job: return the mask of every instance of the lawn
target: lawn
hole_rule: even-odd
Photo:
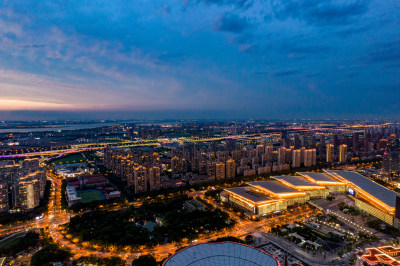
[[[78,192],[78,197],[80,197],[82,198],[81,202],[84,203],[88,203],[94,201],[100,200],[104,200],[105,198],[101,191],[95,190],[89,190],[91,191],[86,191]]]

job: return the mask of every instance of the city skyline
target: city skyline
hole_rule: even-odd
[[[229,259],[231,264],[247,265],[248,252],[238,253],[238,247],[255,251],[254,261],[263,265],[376,265],[380,260],[396,265],[400,263],[400,122],[385,120],[365,121],[343,120],[317,121],[301,119],[297,121],[238,121],[212,122],[204,120],[112,121],[3,121],[0,125],[0,249],[0,264],[25,265],[46,265],[55,261],[66,264],[119,265],[175,265],[179,261],[188,264],[194,256],[197,262],[209,260],[221,266]],[[230,245],[233,253],[223,247],[215,254],[215,247]]]
[[[81,2],[44,1],[28,3],[4,1],[0,7],[0,120],[62,119],[127,119],[131,118],[166,119],[170,118],[181,119],[201,118],[208,119],[277,119],[300,118],[324,119],[359,118],[396,118],[400,108],[398,101],[400,79],[398,74],[400,54],[399,40],[400,4],[395,1],[381,3],[377,1],[292,1],[201,0],[197,1],[160,1],[127,3],[122,1],[85,3]]]

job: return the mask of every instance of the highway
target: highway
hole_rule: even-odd
[[[9,159],[21,157],[46,156],[67,155],[65,154],[73,153],[89,151],[101,150],[108,146],[113,147],[131,147],[150,146],[154,146],[160,143],[164,143],[164,144],[177,142],[181,143],[186,142],[201,142],[218,141],[228,139],[238,139],[242,138],[253,139],[255,140],[263,137],[270,136],[277,133],[265,133],[261,134],[235,135],[225,135],[216,137],[202,138],[197,137],[193,138],[188,137],[182,138],[161,138],[149,140],[121,140],[117,142],[89,143],[72,145],[71,148],[48,150],[43,151],[27,152],[23,152],[22,149],[20,153],[16,152],[15,154],[6,154],[0,155],[0,159]]]

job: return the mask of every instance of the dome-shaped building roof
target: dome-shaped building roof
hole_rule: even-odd
[[[218,266],[222,265],[237,266],[280,266],[279,262],[272,256],[265,252],[247,245],[230,242],[224,242],[222,243],[204,243],[191,246],[180,251],[166,260],[163,264],[163,266],[185,266],[189,265],[194,266]]]

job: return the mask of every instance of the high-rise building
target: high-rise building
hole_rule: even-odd
[[[354,133],[353,136],[353,152],[357,152],[359,147],[359,135],[358,133]]]
[[[15,184],[14,191],[15,189],[14,196],[15,206],[23,210],[30,210],[38,206],[40,202],[40,180],[33,178],[22,178]]]
[[[281,164],[282,164],[286,162],[286,156],[287,152],[285,147],[280,147],[278,150],[278,163]]]
[[[217,162],[219,163],[216,163],[216,172],[215,176],[217,180],[225,179],[225,163],[221,162]]]
[[[347,145],[345,144],[343,144],[339,146],[339,162],[341,163],[345,163],[347,160]]]
[[[271,145],[267,145],[265,148],[265,154],[268,155],[272,155],[273,151],[273,146]]]
[[[256,148],[256,154],[258,158],[260,158],[262,154],[263,156],[264,152],[264,149],[265,151],[264,145],[260,144],[261,145],[257,145]]]
[[[310,146],[311,148],[315,148],[316,146],[316,137],[317,136],[313,135],[312,134],[310,142]]]
[[[213,178],[215,178],[216,168],[216,162],[213,160],[211,159],[207,161],[207,176]]]
[[[333,134],[333,143],[335,150],[338,146],[338,135],[337,134]]]
[[[161,179],[160,181],[161,174],[161,170],[158,166],[154,166],[149,169],[149,176],[150,190],[157,190],[161,188]]]
[[[294,147],[295,149],[299,149],[301,146],[302,145],[299,135],[295,134],[294,137]]]
[[[395,173],[400,171],[400,164],[399,153],[397,152],[385,152],[383,156],[383,171],[387,173]]]
[[[304,151],[304,166],[307,167],[313,166],[316,165],[316,149],[308,149]]]
[[[6,182],[2,182],[1,184],[0,182],[0,213],[3,212],[8,212],[9,208],[8,197],[8,186]]]
[[[199,156],[198,165],[199,165],[198,170],[199,168],[199,174],[206,174],[207,172],[207,157],[205,153],[201,153]]]
[[[325,135],[321,135],[320,138],[320,145],[321,147],[325,146]]]
[[[300,167],[301,163],[301,150],[299,149],[295,149],[297,150],[293,150],[292,155],[292,166],[293,168],[297,168]]]
[[[230,159],[226,161],[226,177],[229,178],[234,178],[235,176],[235,161],[232,159]]]
[[[135,193],[138,193],[147,191],[147,171],[146,167],[140,166],[139,166],[134,169],[134,187]]]
[[[303,146],[300,150],[301,154],[300,157],[301,155],[301,165],[304,165],[305,155],[306,148],[304,147]]]
[[[171,170],[173,174],[176,174],[181,172],[181,161],[179,157],[175,156],[171,159]]]
[[[333,162],[334,160],[334,145],[332,144],[327,144],[326,147],[326,161],[329,162]]]

